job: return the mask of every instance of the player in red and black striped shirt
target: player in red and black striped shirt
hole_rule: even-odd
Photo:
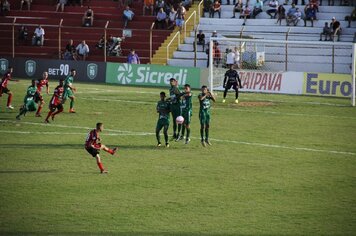
[[[8,109],[13,109],[15,108],[11,105],[13,94],[7,87],[8,82],[10,81],[14,81],[18,82],[20,80],[16,80],[12,79],[12,77],[13,67],[9,66],[8,69],[8,70],[3,77],[1,81],[0,88],[0,98],[4,93],[8,95],[7,106]]]
[[[96,157],[97,164],[102,174],[103,173],[108,173],[108,171],[104,169],[103,164],[102,166],[101,160],[99,154],[100,150],[103,150],[113,155],[114,155],[118,148],[116,147],[112,149],[109,148],[103,144],[101,144],[101,140],[99,134],[99,133],[103,131],[104,127],[102,123],[97,123],[96,125],[96,129],[91,130],[88,134],[85,143],[85,148],[89,154],[91,154],[95,159]]]
[[[43,88],[46,87],[46,93],[49,94],[49,89],[48,76],[48,72],[43,72],[42,78],[38,80],[36,80],[36,84],[37,90],[35,97],[35,102],[39,104],[36,114],[36,117],[41,117],[40,113],[44,104],[45,104],[44,100],[41,94]]]
[[[59,82],[59,84],[55,89],[52,97],[50,101],[49,106],[50,111],[49,111],[47,116],[45,120],[45,123],[49,123],[49,117],[51,117],[53,121],[56,114],[63,112],[62,98],[64,89],[63,86],[63,82],[62,78]]]

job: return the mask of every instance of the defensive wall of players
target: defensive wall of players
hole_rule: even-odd
[[[10,64],[14,67],[13,76],[23,78],[40,78],[43,71],[48,71],[50,79],[56,79],[63,78],[69,74],[71,68],[75,68],[77,71],[76,81],[83,82],[118,84],[134,86],[138,86],[165,87],[169,85],[169,80],[172,76],[177,79],[180,85],[189,84],[195,89],[200,88],[202,84],[209,85],[207,69],[187,67],[179,67],[143,64],[139,65],[129,64],[80,61],[73,61],[38,59],[13,58],[0,58],[0,73],[4,74]],[[242,81],[243,89],[240,91],[305,95],[329,96],[340,97],[351,97],[352,91],[351,75],[345,74],[330,74],[307,72],[285,72],[253,71],[246,71],[240,70],[239,74]],[[222,68],[218,68],[216,74],[220,75],[222,81],[226,69]],[[216,90],[222,90],[222,83],[218,83],[214,88]]]

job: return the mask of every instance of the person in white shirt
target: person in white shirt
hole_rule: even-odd
[[[43,28],[42,28],[40,24],[36,29],[35,29],[33,38],[32,39],[32,45],[34,45],[43,46],[44,42],[44,38],[45,32]]]
[[[231,49],[230,48],[226,56],[226,66],[228,69],[230,65],[234,65],[235,63],[235,54],[233,50]]]
[[[76,48],[78,59],[81,60],[85,61],[89,53],[89,46],[87,45],[85,40],[83,40]]]
[[[134,12],[131,10],[130,10],[129,6],[126,6],[126,8],[123,13],[124,27],[125,28],[127,27],[128,21],[132,21],[132,20],[134,16]]]
[[[269,9],[265,12],[272,18],[270,19],[275,18],[276,18],[278,6],[279,5],[277,0],[271,0],[268,5],[269,5]],[[272,16],[272,13],[274,13],[274,16]]]

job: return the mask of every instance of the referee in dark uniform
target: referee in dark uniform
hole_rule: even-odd
[[[230,69],[226,71],[224,78],[223,86],[225,89],[222,102],[225,103],[226,100],[225,100],[228,90],[232,87],[235,91],[235,101],[236,105],[239,101],[238,100],[238,88],[243,88],[241,84],[241,80],[240,79],[237,71],[232,68],[233,65],[230,65],[229,68]]]

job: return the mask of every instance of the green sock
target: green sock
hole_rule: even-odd
[[[159,131],[156,130],[156,138],[158,143],[160,143],[160,136]]]
[[[208,140],[209,138],[209,128],[205,128],[205,140]]]
[[[71,110],[74,106],[74,100],[71,100],[70,104],[70,108]]]
[[[185,128],[187,129],[187,133],[186,138],[188,140],[190,136],[190,128]]]
[[[184,136],[186,127],[183,125],[182,128],[181,136],[183,137]]]
[[[200,130],[201,139],[203,142],[204,138],[204,130],[202,127]]]

